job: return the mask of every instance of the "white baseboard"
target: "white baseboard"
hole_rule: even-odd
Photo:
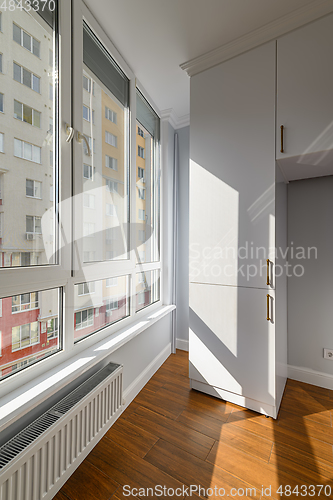
[[[176,341],[176,348],[185,351],[189,351],[189,342],[190,341],[177,338]]]
[[[333,375],[320,372],[303,367],[299,367],[288,365],[288,378],[320,387],[333,390]]]
[[[123,393],[123,399],[125,400],[124,409],[128,406],[146,384],[154,374],[171,354],[171,343],[169,343],[152,361],[140,374],[130,385]]]

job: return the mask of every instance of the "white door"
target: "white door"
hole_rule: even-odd
[[[277,90],[278,95],[277,106],[277,159],[298,156],[333,149],[333,102],[332,98],[333,78],[332,53],[333,41],[333,14],[326,17],[281,37],[278,41]],[[281,126],[284,126],[283,143],[283,154],[281,150]],[[313,162],[324,162],[324,158],[315,155]],[[299,163],[308,161],[304,158],[298,158]]]
[[[275,116],[275,42],[271,42],[191,78],[191,124],[190,133],[191,155],[190,178],[190,282],[245,286],[265,288],[267,280],[266,259],[274,261],[275,241],[274,217],[275,213],[274,194],[275,170],[274,154]]]
[[[271,406],[275,406],[275,298],[274,291],[270,292],[267,304],[267,290],[227,286],[199,284],[190,284],[190,378],[202,383],[234,393]]]

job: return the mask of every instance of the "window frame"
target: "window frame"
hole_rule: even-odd
[[[130,247],[129,258],[123,261],[109,260],[97,263],[82,263],[78,261],[78,255],[82,257],[82,249],[78,243],[78,252],[71,252],[72,248],[59,242],[59,263],[46,266],[33,266],[25,268],[0,268],[5,285],[0,288],[0,299],[17,294],[27,293],[55,288],[61,289],[67,305],[59,319],[58,335],[63,330],[62,349],[51,356],[41,360],[2,382],[6,392],[10,392],[22,384],[51,370],[72,357],[74,344],[77,354],[147,315],[147,308],[136,312],[136,273],[157,269],[161,270],[160,285],[160,300],[148,306],[150,315],[160,308],[163,303],[169,303],[167,297],[163,300],[163,276],[162,269],[164,265],[163,246],[162,242],[163,234],[162,222],[163,200],[161,195],[160,205],[161,233],[160,261],[150,263],[137,263],[135,247]],[[80,240],[73,223],[73,213],[76,213],[75,224],[83,234],[82,215],[78,209],[76,194],[83,192],[83,183],[87,180],[83,175],[84,154],[82,145],[75,138],[71,144],[66,142],[67,135],[63,124],[70,123],[76,131],[83,131],[82,103],[84,90],[82,80],[83,43],[82,38],[83,21],[87,23],[129,79],[129,99],[131,106],[129,117],[129,139],[131,143],[129,162],[131,166],[129,182],[130,200],[130,221],[134,222],[130,227],[130,242],[136,241],[136,159],[137,155],[136,136],[136,93],[137,87],[160,117],[160,113],[157,108],[110,40],[81,0],[73,0],[72,9],[68,0],[59,0],[60,29],[59,34],[59,46],[62,56],[59,69],[60,79],[59,83],[61,100],[59,104],[59,116],[54,128],[59,131],[60,156],[55,150],[52,158],[59,159],[60,174],[59,183],[60,194],[59,217],[62,226],[58,238],[75,233],[76,242]],[[108,325],[88,337],[83,337],[74,343],[74,336],[76,329],[74,325],[74,304],[75,284],[125,276],[129,276],[129,295],[130,299],[129,316],[116,323]],[[154,144],[156,162],[161,163],[161,142]],[[75,57],[71,59],[72,31],[75,42]],[[73,169],[61,169],[62,165],[73,164]],[[74,93],[69,92],[71,74]],[[94,82],[91,78],[90,91],[93,94]],[[72,198],[72,185],[74,189],[74,197]],[[161,180],[160,193],[163,191]],[[59,90],[54,89],[57,96]],[[85,70],[85,77],[89,79]],[[65,202],[72,199],[72,203]]]

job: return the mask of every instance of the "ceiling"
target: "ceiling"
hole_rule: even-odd
[[[178,65],[197,57],[240,37],[277,19],[309,4],[316,4],[321,0],[112,0],[85,0],[86,4],[160,110],[172,109],[179,119],[189,114],[189,76]]]

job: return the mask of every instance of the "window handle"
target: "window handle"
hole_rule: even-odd
[[[79,143],[83,143],[82,142],[83,139],[85,143],[87,148],[88,156],[91,156],[91,151],[88,140],[87,139],[83,133],[79,132],[77,134],[77,139]]]
[[[72,140],[74,136],[74,128],[72,127],[68,124],[66,124],[66,133],[67,135],[66,142],[70,143]]]

